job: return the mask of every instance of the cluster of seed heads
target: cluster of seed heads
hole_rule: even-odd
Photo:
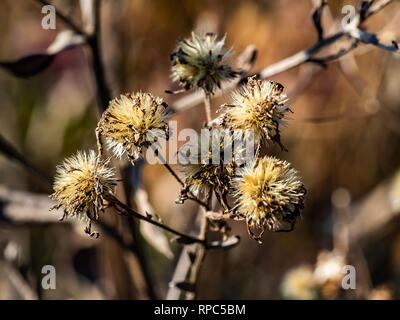
[[[233,160],[230,164],[223,161],[226,148],[233,144],[234,139],[226,139],[226,135],[215,135],[211,129],[209,156],[209,162],[199,159],[201,153],[201,144],[194,146],[199,152],[185,155],[189,161],[182,163],[182,170],[185,177],[184,185],[177,202],[182,203],[191,196],[210,198],[214,193],[225,214],[230,213],[232,217],[245,220],[250,236],[259,241],[266,228],[276,231],[288,231],[292,229],[304,204],[305,189],[296,170],[292,169],[289,163],[270,157],[260,157],[257,150],[254,161],[245,166],[240,162],[235,161],[237,154],[231,155]],[[57,208],[62,207],[66,216],[78,216],[88,221],[87,230],[90,234],[90,221],[98,219],[98,211],[103,209],[106,196],[112,193],[115,184],[114,169],[108,167],[109,161],[102,160],[103,138],[108,148],[116,158],[121,158],[125,153],[133,166],[145,148],[148,148],[162,138],[168,139],[169,132],[165,110],[167,106],[161,99],[149,93],[138,92],[121,96],[112,100],[100,120],[96,129],[99,146],[99,153],[80,153],[66,160],[57,170],[52,198],[58,201]],[[241,89],[233,92],[231,103],[222,105],[220,111],[219,129],[230,132],[237,131],[243,132],[245,140],[248,132],[252,132],[258,151],[260,146],[269,142],[276,142],[283,148],[280,139],[280,125],[285,124],[286,113],[290,111],[287,97],[283,92],[283,86],[275,82],[258,80],[252,76]],[[207,94],[211,94],[224,82],[232,80],[239,73],[233,69],[229,59],[230,51],[224,49],[225,37],[217,42],[217,35],[209,34],[202,36],[192,33],[191,37],[178,42],[176,49],[171,55],[173,80],[178,81],[186,90],[193,88],[204,90]],[[221,161],[212,163],[213,152],[219,153]],[[258,235],[253,233],[252,228],[262,229]],[[217,151],[212,147],[216,141]]]

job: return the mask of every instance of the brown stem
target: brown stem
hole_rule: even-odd
[[[204,99],[204,104],[206,116],[207,125],[208,127],[208,122],[209,124],[212,120],[211,113],[211,94],[205,90],[204,91],[205,96]]]
[[[103,157],[103,144],[101,138],[101,128],[100,130],[98,125],[95,130],[97,144],[98,152],[98,157],[101,158]]]
[[[195,258],[190,268],[189,276],[188,281],[196,287],[198,280],[201,267],[206,255],[207,251],[207,246],[206,248],[207,240],[207,233],[209,225],[209,221],[207,217],[207,211],[203,206],[202,211],[202,217],[199,236],[204,242],[197,245],[195,250],[196,254],[195,253]],[[193,292],[187,292],[185,298],[187,300],[191,300],[195,299],[197,294],[196,290]],[[212,194],[211,192],[207,199],[207,203],[209,205]]]
[[[70,18],[66,16],[57,9],[56,11],[56,15],[65,23],[74,31],[78,34],[85,36],[86,36],[86,34],[85,32],[81,30],[81,28],[76,25]],[[44,5],[51,5],[48,1],[44,0],[37,0],[37,2],[39,2]]]
[[[205,239],[196,238],[173,229],[166,225],[157,221],[153,220],[153,216],[144,216],[130,208],[112,195],[109,195],[108,198],[114,205],[118,211],[120,213],[127,216],[131,216],[135,218],[140,219],[147,222],[176,235],[189,242],[194,243],[199,243],[205,246],[206,244]]]
[[[176,173],[166,161],[162,155],[158,152],[158,150],[153,148],[153,145],[152,147],[155,154],[159,159],[164,166],[177,181],[182,187],[186,187],[184,183],[179,177]],[[193,193],[189,191],[189,193],[191,196],[192,197],[188,197],[188,199],[196,202],[207,210],[209,210],[208,204],[202,201],[196,197]]]
[[[94,0],[95,22],[94,33],[88,37],[88,44],[91,50],[92,58],[92,64],[95,76],[96,90],[99,103],[99,107],[100,113],[107,109],[109,101],[111,100],[111,95],[110,90],[106,81],[105,72],[102,60],[101,51],[101,45],[100,41],[101,37],[101,25],[100,21],[101,5],[101,0]]]

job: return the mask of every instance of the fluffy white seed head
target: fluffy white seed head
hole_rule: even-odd
[[[237,76],[237,72],[233,70],[229,60],[230,52],[224,49],[225,37],[218,41],[216,35],[209,33],[202,36],[196,34],[192,32],[191,37],[178,42],[177,46],[171,55],[172,67],[172,77],[173,81],[179,81],[183,88],[187,90],[193,88],[200,88],[212,94],[216,87],[220,88],[222,83],[230,80]]]
[[[253,77],[248,79],[248,83],[239,90],[233,92],[232,97],[232,103],[224,105],[220,108],[223,114],[223,124],[227,127],[236,130],[251,130],[254,134],[255,142],[259,144],[269,141],[274,141],[283,147],[280,142],[280,125],[285,125],[284,117],[290,109],[287,96],[283,92],[283,86],[278,83],[271,81],[265,81],[257,80]]]
[[[195,196],[203,195],[208,196],[213,188],[218,192],[223,193],[229,190],[231,178],[233,177],[235,168],[232,145],[233,141],[232,136],[224,130],[210,130],[209,135],[205,138],[199,135],[195,142],[190,144],[186,147],[184,152],[187,163],[181,163],[182,171],[185,177],[185,186],[181,193],[181,201],[187,199],[187,194],[190,190]],[[229,155],[232,161],[226,161],[225,156]]]
[[[101,160],[92,149],[88,153],[84,152],[78,152],[74,155],[64,160],[62,165],[57,166],[53,188],[54,192],[50,197],[59,203],[54,208],[64,208],[64,217],[69,216],[76,216],[84,220],[97,219],[97,210],[102,209],[104,197],[107,193],[112,193],[116,181],[114,168],[108,167],[109,161]]]
[[[300,211],[304,206],[303,202],[306,191],[304,186],[300,179],[296,170],[291,168],[289,163],[272,157],[259,158],[256,164],[246,166],[235,180],[233,194],[236,198],[237,208],[237,213],[245,218],[248,226],[258,228],[265,230],[266,227],[274,231],[291,230],[300,214]]]
[[[143,147],[147,147],[154,143],[159,139],[164,138],[168,139],[168,126],[165,121],[166,117],[165,111],[166,105],[161,98],[155,97],[149,93],[137,92],[139,93],[121,95],[119,99],[117,98],[111,101],[108,108],[104,113],[98,125],[98,129],[105,138],[108,146],[112,151],[116,157],[122,157],[125,153],[133,164],[139,157]]]
[[[289,299],[308,300],[317,299],[317,292],[313,276],[313,271],[311,267],[307,265],[302,265],[288,271],[284,277],[283,281],[281,285],[281,292],[284,298]]]

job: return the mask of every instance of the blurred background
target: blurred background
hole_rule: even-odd
[[[400,209],[400,122],[400,56],[371,46],[360,45],[357,49],[325,67],[309,63],[276,75],[272,79],[283,84],[291,102],[293,113],[282,133],[282,142],[290,152],[283,152],[275,145],[265,152],[289,161],[298,169],[308,190],[303,216],[292,233],[266,233],[261,246],[250,238],[243,223],[231,222],[232,232],[241,236],[241,244],[228,251],[211,251],[207,254],[198,283],[198,299],[277,299],[286,298],[347,299],[397,299],[400,295],[400,222],[397,214]],[[99,227],[100,239],[93,239],[84,234],[80,221],[57,222],[60,212],[49,212],[51,187],[45,177],[53,177],[56,165],[76,151],[96,148],[95,129],[99,116],[91,57],[86,47],[78,45],[57,54],[50,65],[41,72],[29,78],[19,78],[0,68],[0,132],[3,150],[12,145],[25,160],[40,170],[40,174],[23,166],[5,153],[0,154],[0,299],[132,299],[165,298],[182,250],[182,245],[165,241],[172,236],[121,218],[105,217],[122,236],[125,247]],[[113,97],[123,93],[141,90],[160,96],[171,106],[182,96],[165,94],[165,90],[179,88],[170,81],[170,55],[178,40],[189,35],[192,30],[227,35],[227,46],[233,48],[233,59],[253,44],[259,52],[251,72],[256,72],[314,44],[317,36],[311,19],[312,1],[278,0],[183,1],[173,0],[103,0],[101,10],[101,47],[107,80]],[[69,28],[57,18],[56,30],[43,30],[41,4],[33,0],[6,0],[0,2],[0,61],[12,61],[29,54],[45,52],[60,32]],[[139,197],[170,226],[191,233],[198,209],[194,203],[174,204],[179,192],[179,185],[162,166],[141,163],[141,175],[140,192],[128,192],[127,196],[133,206]],[[400,2],[395,2],[369,19],[365,25],[368,31],[376,33],[382,41],[400,40]],[[343,16],[340,9],[347,4],[358,6],[360,1],[331,0],[323,16],[324,31],[329,34],[334,32]],[[357,272],[357,290],[344,290],[328,275],[343,264],[352,264]],[[180,128],[200,129],[206,117],[200,105],[173,115]],[[81,26],[82,16],[78,0],[58,0],[51,3]],[[57,273],[56,290],[45,290],[41,286],[43,265],[53,265]],[[333,250],[341,259],[321,267],[323,254]],[[310,272],[317,272],[318,264],[324,276],[317,289],[316,280],[304,281]],[[135,168],[125,168],[121,174],[127,181],[138,174]],[[214,109],[231,98],[228,92],[213,100]],[[290,273],[300,267],[298,274]]]

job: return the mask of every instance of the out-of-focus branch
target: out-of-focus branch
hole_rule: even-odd
[[[317,7],[314,11],[312,15],[312,19],[314,24],[314,26],[317,32],[318,39],[320,42],[323,38],[323,35],[324,31],[322,25],[322,19],[323,9],[326,4],[327,6],[327,4],[326,0],[323,0]]]
[[[99,109],[101,114],[108,106],[108,104],[111,99],[111,95],[109,87],[106,81],[105,71],[104,66],[102,61],[101,48],[101,23],[100,19],[101,9],[101,0],[94,0],[94,30],[93,34],[89,36],[88,40],[88,44],[91,50],[92,58],[92,64],[95,75],[96,90],[99,102]]]
[[[32,164],[27,160],[25,158],[22,154],[20,154],[16,148],[10,143],[0,134],[0,153],[2,153],[8,158],[11,160],[15,160],[31,172],[41,179],[41,181],[45,183],[46,184],[50,184],[51,186],[51,180],[49,176]]]
[[[385,229],[389,224],[392,221],[397,217],[400,212],[393,204],[393,200],[391,199],[393,187],[390,182],[384,182],[379,185],[373,190],[363,199],[356,203],[352,207],[352,217],[350,227],[350,242],[360,241],[365,242],[373,241],[378,236],[379,238],[379,232]]]
[[[2,269],[3,273],[9,280],[22,299],[27,300],[38,300],[38,297],[35,291],[31,287],[28,283],[10,262],[5,260],[0,260],[0,268]]]
[[[56,10],[56,15],[66,24],[74,31],[79,34],[83,36],[85,36],[86,35],[84,31],[71,20],[73,19],[71,19],[65,15],[59,10]],[[45,0],[35,0],[38,2],[44,5],[51,5],[51,3]]]
[[[169,285],[169,289],[167,293],[166,300],[177,300],[181,299],[182,295],[187,292],[175,284],[181,283],[185,283],[187,279],[190,270],[193,264],[196,257],[196,254],[200,246],[196,244],[184,246],[177,262],[172,279]],[[192,233],[196,234],[199,233],[202,219],[203,219],[203,210],[199,206],[195,221],[192,228]]]
[[[325,37],[321,21],[323,8],[325,7],[325,1],[320,1],[318,6],[314,9],[312,14],[314,25],[316,28],[318,37],[316,43],[310,47],[265,68],[256,73],[259,78],[265,79],[294,68],[309,62],[318,64],[324,67],[328,63],[339,59],[356,48],[359,43],[374,45],[379,48],[393,52],[399,52],[398,43],[393,41],[391,45],[387,45],[380,43],[376,35],[362,31],[359,28],[368,18],[377,13],[388,5],[394,0],[383,0],[373,6],[371,6],[365,11],[360,10],[351,28],[340,29],[330,36]],[[177,112],[189,109],[199,104],[202,100],[202,96],[201,92],[195,92],[177,100],[173,104],[173,109]],[[349,41],[348,45],[324,57],[318,57],[317,54],[334,43],[346,37]],[[220,96],[225,92],[233,89],[242,83],[249,75],[248,70],[244,70],[240,78],[227,84],[214,94],[214,96]]]
[[[200,270],[207,253],[207,247],[201,244],[198,244],[195,251],[193,255],[192,262],[190,265],[188,283],[193,284],[194,291],[187,291],[185,298],[187,300],[191,300],[195,299],[197,294],[196,289],[200,272]],[[209,227],[209,221],[207,217],[206,210],[203,208],[201,208],[202,214],[201,219],[200,232],[200,236],[205,242],[207,238],[207,234]]]
[[[359,42],[366,44],[372,44],[384,49],[391,51],[398,51],[397,43],[393,42],[391,47],[379,43],[377,36],[371,33],[364,32],[358,29],[362,23],[366,21],[369,17],[378,12],[392,2],[394,0],[385,0],[380,3],[371,9],[361,18],[361,11],[349,28],[339,30],[329,37],[322,37],[323,31],[321,24],[321,20],[322,10],[325,5],[325,1],[320,1],[320,3],[314,10],[313,17],[318,16],[317,23],[314,22],[318,32],[318,40],[314,45],[307,49],[295,54],[260,71],[259,74],[261,78],[267,78],[300,65],[307,62],[314,62],[323,65],[330,61],[338,59],[346,54],[356,48]],[[324,57],[315,57],[315,55],[323,49],[344,37],[353,39],[348,47],[341,49],[334,53]]]
[[[378,12],[391,3],[394,0],[383,0],[374,6],[370,7],[368,11],[363,15],[364,19],[360,22],[366,21],[365,20]],[[374,1],[370,1],[371,3],[372,5]]]
[[[8,222],[14,224],[46,223],[56,223],[59,217],[63,215],[60,209],[60,215],[53,214],[49,214],[49,208],[56,204],[46,196],[30,193],[31,192],[11,190],[0,184],[0,221]]]
[[[67,223],[71,224],[78,223],[78,219],[65,219],[60,222],[58,218],[63,216],[62,209],[55,209],[51,214],[48,209],[57,204],[46,196],[41,194],[35,194],[30,192],[24,191],[11,190],[4,186],[0,185],[0,223],[16,225],[29,225],[38,224],[61,223]],[[108,236],[112,238],[124,248],[135,253],[132,246],[126,242],[120,233],[116,229],[102,221],[96,221],[96,223]]]

